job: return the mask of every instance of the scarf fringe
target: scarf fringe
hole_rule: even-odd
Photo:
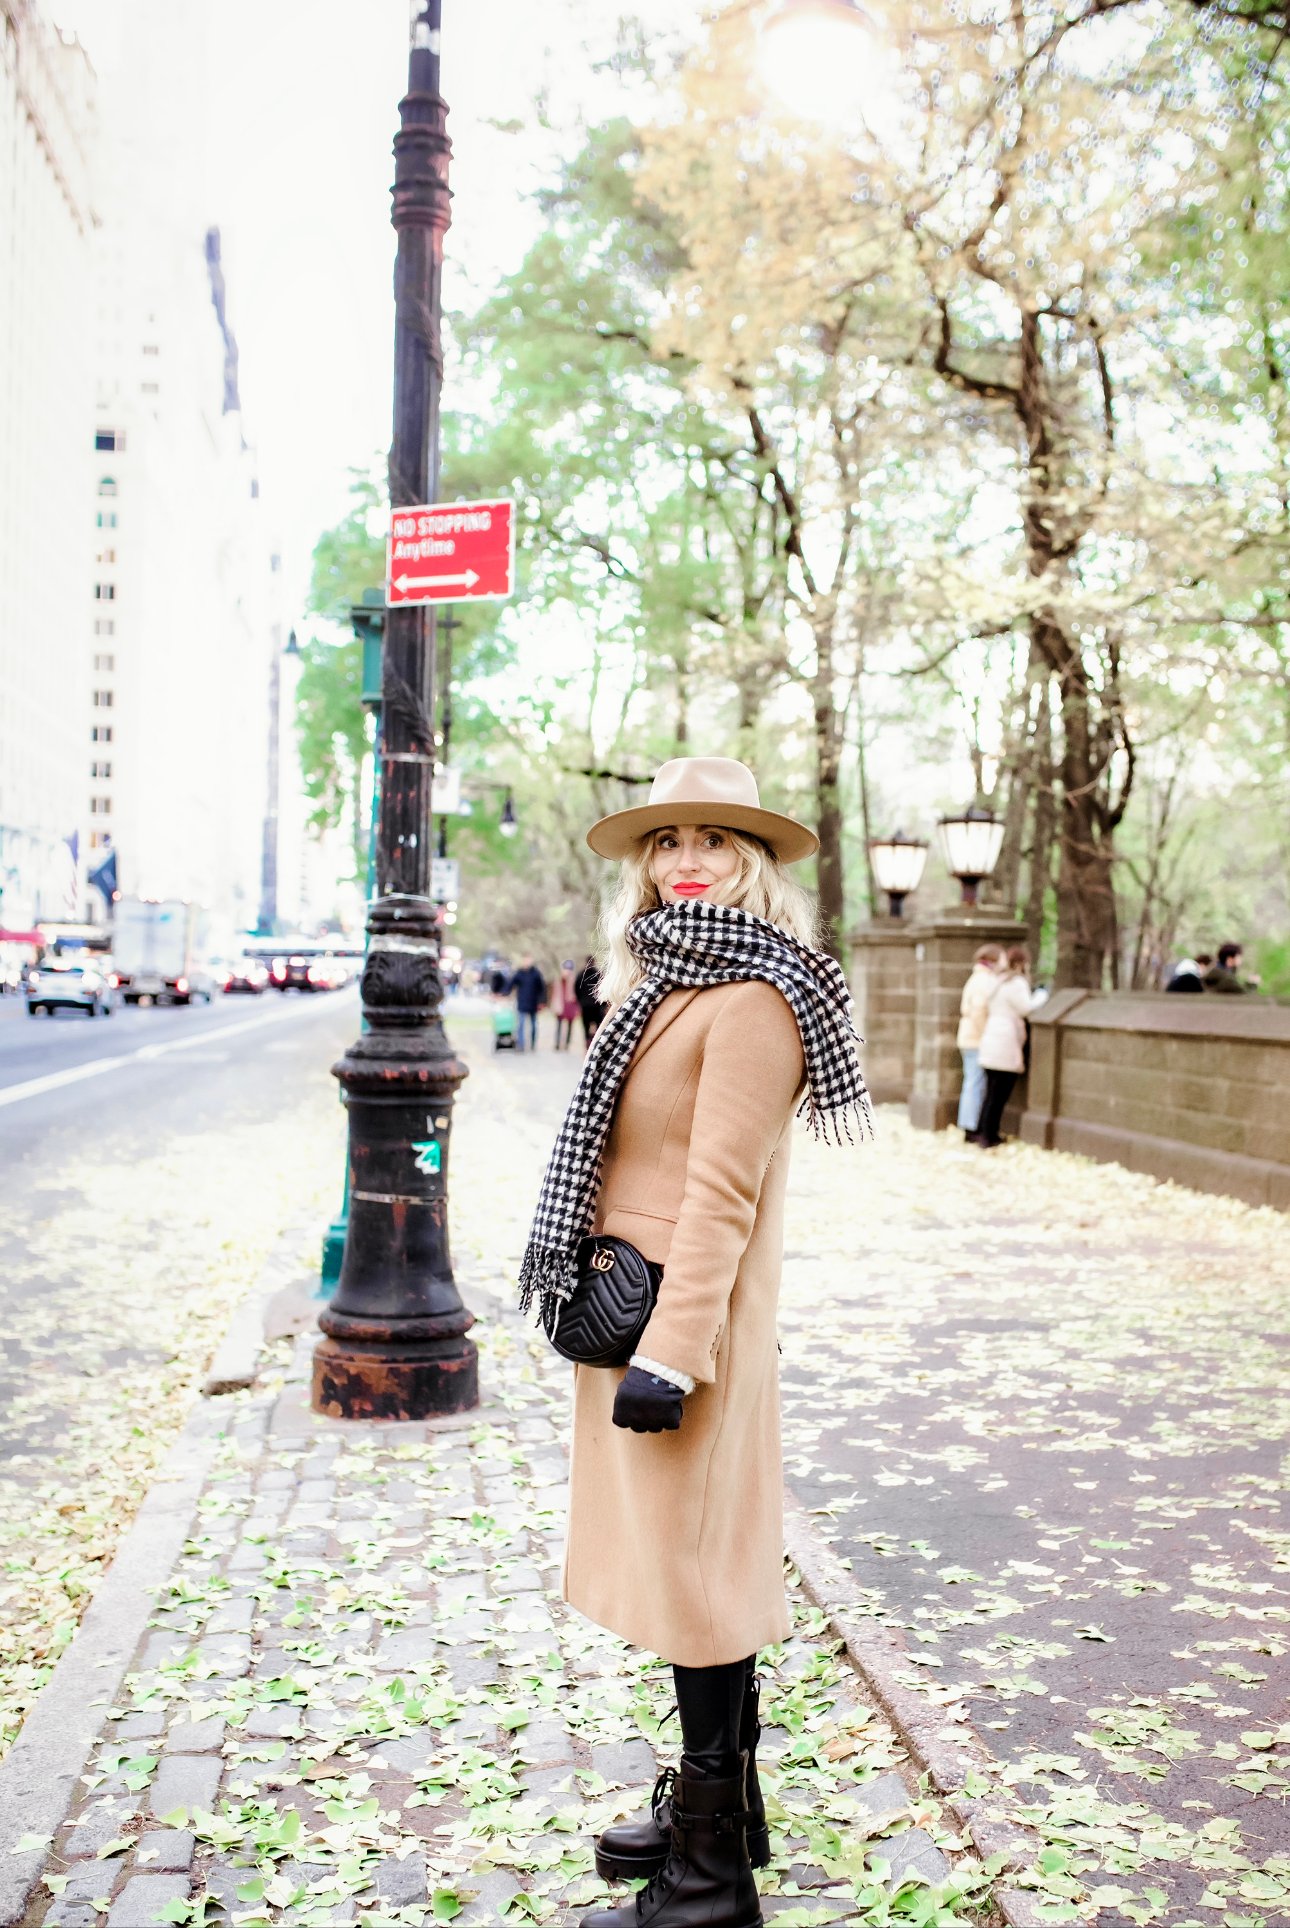
[[[858,1135],[861,1141],[876,1138],[875,1125],[867,1090],[860,1093],[858,1097],[844,1101],[835,1106],[820,1107],[809,1088],[795,1115],[805,1120],[808,1128],[819,1141],[841,1147],[844,1141],[855,1147]],[[851,1129],[854,1120],[856,1135]]]
[[[526,1249],[519,1273],[520,1311],[523,1316],[528,1314],[536,1297],[540,1308],[550,1301],[565,1303],[571,1298],[576,1284],[576,1271],[573,1252],[530,1244]]]

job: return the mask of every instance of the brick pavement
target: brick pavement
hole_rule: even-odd
[[[483,1367],[492,1394],[480,1413],[423,1425],[343,1425],[308,1412],[310,1333],[281,1348],[285,1362],[248,1393],[220,1402],[221,1432],[188,1536],[104,1724],[73,1808],[57,1836],[24,1928],[146,1928],[152,1921],[413,1924],[576,1919],[577,1908],[607,1893],[590,1869],[591,1833],[641,1802],[671,1744],[666,1671],[566,1612],[554,1595],[563,1531],[563,1368],[495,1301]],[[889,1728],[866,1707],[818,1612],[798,1597],[794,1640],[767,1655],[768,1761],[777,1856],[765,1886],[768,1921],[858,1921],[857,1890],[947,1879],[954,1837],[935,1802],[919,1793]]]

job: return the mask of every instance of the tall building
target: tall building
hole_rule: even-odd
[[[266,792],[265,733],[271,648],[272,549],[264,531],[254,454],[243,437],[235,341],[228,318],[218,230],[182,226],[163,247],[136,205],[108,198],[101,237],[101,316],[95,456],[93,674],[87,713],[88,843],[91,866],[115,850],[117,886],[128,895],[193,898],[232,928],[253,925],[258,905],[261,830]]]
[[[259,905],[262,828],[267,795],[266,726],[276,610],[273,543],[264,525],[255,457],[244,430],[234,333],[218,228],[208,225],[201,90],[177,84],[182,73],[201,73],[208,12],[155,0],[131,0],[97,48],[102,135],[99,178],[97,400],[91,435],[94,459],[92,680],[85,710],[84,829],[91,868],[115,852],[117,886],[126,895],[188,898],[206,905],[227,930],[254,926]]]
[[[73,851],[84,808],[93,601],[89,525],[93,516],[91,433],[94,406],[92,149],[95,118],[93,74],[80,46],[59,36],[35,0],[0,0],[0,463],[0,926],[27,927],[38,917],[68,917],[77,911],[77,872]]]

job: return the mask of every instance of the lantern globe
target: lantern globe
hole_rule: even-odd
[[[875,884],[888,896],[890,916],[902,916],[905,898],[917,889],[923,875],[928,847],[925,840],[908,837],[898,829],[891,837],[871,839],[868,846]]]

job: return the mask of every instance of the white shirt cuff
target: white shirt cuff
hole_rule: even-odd
[[[687,1395],[695,1390],[696,1381],[690,1376],[682,1371],[659,1363],[641,1355],[637,1354],[631,1357],[629,1364],[671,1384]]]

